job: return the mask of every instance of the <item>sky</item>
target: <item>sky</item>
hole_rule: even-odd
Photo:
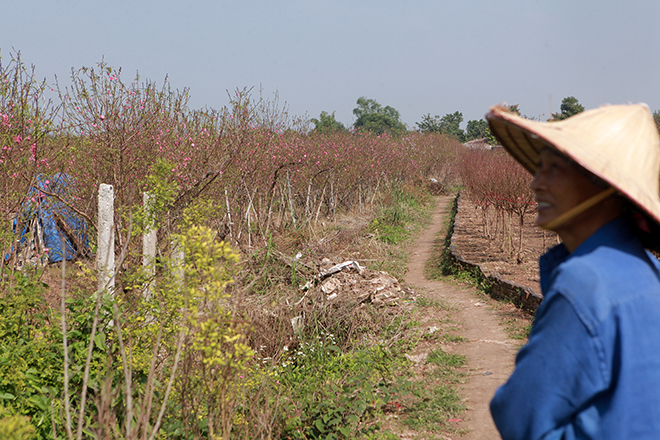
[[[523,115],[544,120],[558,110],[563,98],[573,95],[587,109],[610,103],[646,102],[653,112],[660,108],[660,0],[321,0],[116,0],[112,2],[95,0],[2,0],[0,34],[0,56],[5,66],[13,52],[20,51],[23,62],[34,66],[38,78],[66,85],[72,69],[92,67],[102,61],[122,70],[122,79],[129,80],[137,74],[162,86],[166,76],[174,89],[190,88],[190,108],[221,108],[229,104],[228,93],[247,87],[269,99],[278,99],[294,115],[317,119],[322,111],[335,112],[335,118],[349,127],[355,120],[352,111],[361,95],[398,110],[403,122],[413,130],[426,114],[442,116],[459,111],[466,121],[483,118],[490,106],[501,103],[518,104]]]

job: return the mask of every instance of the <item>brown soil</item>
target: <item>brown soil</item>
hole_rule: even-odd
[[[420,344],[410,358],[417,361],[416,368],[418,373],[424,374],[425,365],[424,360],[428,353],[439,346],[445,351],[465,355],[467,359],[467,366],[462,370],[466,375],[466,382],[459,386],[468,409],[460,421],[449,422],[456,426],[456,434],[444,434],[444,438],[457,438],[468,440],[500,438],[491,418],[488,405],[498,386],[505,382],[513,369],[515,353],[524,341],[512,339],[504,328],[503,321],[529,322],[529,316],[509,304],[497,303],[469,286],[462,286],[455,282],[429,280],[425,275],[425,264],[436,250],[438,239],[444,238],[444,230],[452,199],[451,195],[438,198],[431,225],[417,240],[412,249],[406,282],[415,289],[415,293],[426,298],[427,302],[437,301],[450,307],[440,308],[424,307],[418,319],[425,330],[441,328],[463,338],[463,342],[451,343],[428,340]],[[470,255],[468,251],[485,255],[493,255],[485,251],[487,247],[470,226],[461,218],[462,225],[457,232],[461,255]],[[521,264],[511,270],[505,262],[497,262],[500,273],[507,272],[515,273],[521,283],[532,276],[532,269],[521,270]],[[401,439],[414,439],[419,433],[401,433]],[[447,312],[454,323],[455,329],[447,328]],[[462,209],[461,214],[472,212],[472,208]]]
[[[461,197],[453,237],[453,243],[458,253],[467,261],[478,264],[486,274],[497,273],[501,278],[519,285],[531,288],[535,293],[540,293],[538,273],[538,258],[546,249],[558,243],[556,234],[545,231],[535,225],[535,213],[526,215],[524,223],[522,252],[519,249],[519,228],[517,219],[512,220],[513,226],[507,218],[504,232],[501,222],[496,225],[493,213],[489,213],[490,221],[491,239],[485,236],[484,211],[465,197]]]

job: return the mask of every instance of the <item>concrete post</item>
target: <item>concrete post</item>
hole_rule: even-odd
[[[112,185],[104,184],[100,184],[99,188],[98,205],[98,246],[97,250],[98,288],[100,290],[106,289],[112,293],[115,285],[115,265],[114,234],[114,189]]]
[[[151,295],[153,282],[153,278],[155,274],[157,241],[157,229],[148,229],[144,232],[143,239],[143,264],[145,271],[145,275],[150,279],[145,290],[145,298],[148,299]],[[153,195],[147,192],[143,194],[143,202],[144,208],[148,213],[150,210],[150,202],[153,198]]]

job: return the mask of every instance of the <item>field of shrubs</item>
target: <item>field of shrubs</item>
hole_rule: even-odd
[[[331,308],[318,293],[305,293],[300,287],[315,279],[321,259],[356,259],[366,266],[403,276],[406,258],[396,254],[433,193],[456,191],[460,185],[483,206],[489,235],[532,209],[527,176],[503,156],[487,151],[470,151],[443,135],[411,132],[399,137],[346,131],[317,135],[306,120],[288,114],[286,106],[244,88],[231,93],[229,105],[221,109],[189,110],[187,93],[137,78],[126,79],[119,70],[104,64],[72,71],[71,86],[62,88],[39,81],[18,55],[0,66],[0,239],[3,255],[0,264],[0,435],[4,438],[111,438],[136,439],[261,438],[397,438],[379,430],[379,419],[402,394],[421,396],[406,373],[404,353],[416,341],[411,317],[392,309],[386,313],[373,307]],[[85,236],[76,243],[77,259],[43,265],[50,250],[32,242],[29,262],[20,252],[35,233],[34,213],[46,205],[75,214],[85,226]],[[99,288],[94,258],[98,227],[97,197],[100,183],[114,186],[117,266],[114,289]],[[155,271],[142,264],[142,236],[148,230],[158,230]],[[307,306],[301,328],[291,325],[303,300]],[[438,420],[453,418],[461,406],[449,406]],[[66,174],[66,191],[47,185]],[[63,225],[63,234],[75,241],[75,235]],[[174,257],[176,249],[183,250],[184,260]],[[145,191],[153,196],[144,204]]]
[[[537,209],[533,191],[530,189],[531,175],[500,147],[494,151],[482,150],[470,150],[462,153],[459,167],[461,182],[465,189],[463,194],[479,208],[483,226],[481,233],[490,242],[497,242],[510,258],[514,258],[520,261],[525,240],[524,231],[525,219]]]

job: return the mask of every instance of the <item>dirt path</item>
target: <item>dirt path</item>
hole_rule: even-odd
[[[503,311],[500,307],[492,306],[492,302],[477,293],[475,289],[459,286],[446,282],[428,280],[424,274],[424,265],[432,254],[434,241],[439,233],[444,230],[451,203],[452,196],[440,197],[434,212],[431,226],[421,234],[412,249],[411,259],[405,281],[417,290],[420,295],[431,301],[440,301],[451,305],[451,319],[459,323],[458,328],[454,333],[463,337],[468,341],[450,345],[442,345],[443,350],[465,355],[468,363],[465,371],[468,375],[468,381],[460,387],[468,408],[462,422],[456,422],[458,429],[470,431],[466,434],[454,437],[465,440],[500,439],[490,415],[488,405],[497,387],[507,379],[513,369],[514,357],[522,341],[511,340],[501,325]],[[440,317],[431,312],[426,316],[419,316],[421,322],[425,327],[441,326]]]

